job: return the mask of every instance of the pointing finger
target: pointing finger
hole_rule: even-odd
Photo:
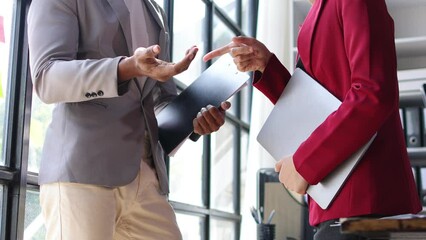
[[[238,46],[238,45],[233,42],[230,43],[220,48],[214,50],[208,53],[203,57],[203,61],[207,62],[207,61],[219,56],[221,56],[225,54],[230,52],[231,49]]]

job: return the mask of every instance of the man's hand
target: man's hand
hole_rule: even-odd
[[[172,63],[161,60],[155,57],[160,53],[161,49],[158,45],[154,45],[147,48],[141,47],[136,49],[133,56],[124,59],[120,61],[118,72],[118,77],[121,81],[130,79],[135,77],[142,76],[146,76],[156,80],[164,82],[168,80],[172,77],[188,69],[188,68],[192,61],[195,57],[198,51],[198,48],[194,46],[187,50],[185,57],[180,61],[176,63]]]
[[[202,108],[195,119],[193,120],[194,132],[200,135],[204,135],[209,134],[218,130],[225,122],[225,111],[229,109],[231,105],[230,102],[222,102],[219,108],[214,107],[210,105],[205,108]]]
[[[284,158],[275,164],[275,171],[280,173],[279,174],[279,179],[281,183],[283,183],[286,188],[299,194],[305,194],[308,186],[308,182],[298,173],[294,165],[292,156],[289,156]]]
[[[239,71],[245,72],[250,71],[259,71],[263,73],[270,58],[273,54],[268,50],[264,44],[254,38],[246,37],[233,37],[232,42],[220,48],[214,50],[206,54],[203,58],[204,61],[207,61],[211,59],[222,55],[228,53],[230,53]]]

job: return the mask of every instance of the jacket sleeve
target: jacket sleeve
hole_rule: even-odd
[[[383,125],[390,115],[396,111],[398,104],[398,86],[396,74],[396,58],[393,31],[393,22],[386,9],[385,1],[356,0],[336,1],[336,13],[341,24],[344,43],[344,50],[350,70],[350,87],[344,95],[341,106],[322,123],[298,149],[293,156],[294,161],[297,171],[311,184],[316,184],[331,172],[341,163],[368,141]],[[333,38],[333,34],[321,31],[321,36]],[[336,83],[342,79],[330,79]],[[322,29],[316,31],[326,30],[322,24]]]
[[[45,103],[76,102],[90,100],[87,95],[89,93],[97,93],[97,97],[106,98],[114,97],[118,96],[117,75],[117,66],[122,57],[117,57],[98,59],[77,60],[79,45],[79,26],[77,4],[75,0],[33,0],[28,15],[28,39],[29,45],[31,74],[35,90],[40,99]]]
[[[291,76],[287,69],[284,67],[274,54],[270,59],[262,75],[260,72],[255,72],[253,80],[253,86],[257,88],[260,91],[274,104],[277,102],[281,94],[289,80]]]

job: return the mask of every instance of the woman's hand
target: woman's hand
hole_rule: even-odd
[[[228,53],[232,56],[237,67],[239,71],[245,72],[250,71],[259,71],[263,73],[270,58],[273,54],[268,50],[264,44],[254,38],[246,37],[233,37],[232,42],[220,48],[214,50],[206,54],[203,58],[204,61],[207,61],[211,59],[222,55]]]
[[[298,173],[293,162],[293,158],[294,157],[290,156],[284,158],[275,164],[275,171],[280,173],[279,174],[279,179],[281,183],[283,183],[286,188],[299,194],[305,194],[308,186],[308,182]]]

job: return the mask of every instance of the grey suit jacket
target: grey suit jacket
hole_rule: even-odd
[[[149,132],[152,153],[162,192],[168,193],[168,182],[162,149],[158,141],[158,131],[155,112],[176,96],[176,88],[172,80],[164,83],[150,79],[133,79],[119,85],[117,83],[117,68],[121,57],[132,55],[132,46],[129,13],[123,0],[33,0],[28,15],[28,33],[31,74],[35,91],[43,102],[56,104],[52,117],[52,121],[47,131],[42,156],[39,177],[39,184],[55,182],[73,182],[93,184],[105,186],[121,186],[131,182],[138,174],[143,153],[145,130]],[[153,23],[157,24],[158,32],[151,32],[150,45],[159,44],[162,50],[159,58],[169,60],[168,34],[164,12],[153,0],[143,0],[150,11]]]

